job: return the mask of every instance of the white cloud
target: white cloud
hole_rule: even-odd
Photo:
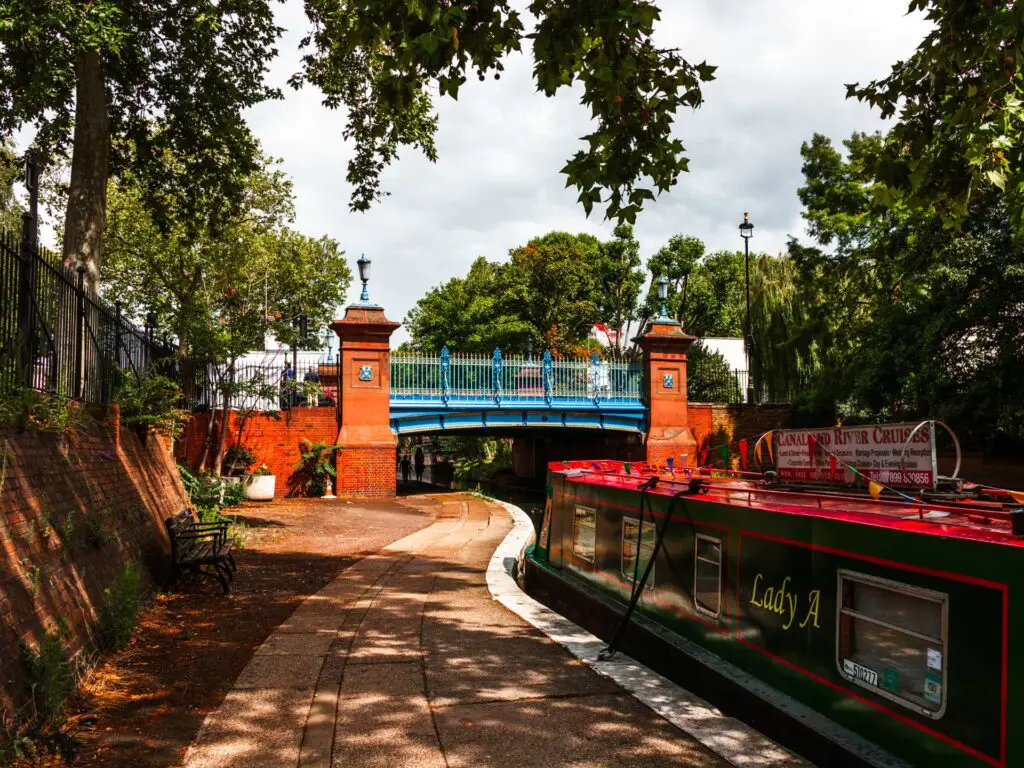
[[[329,234],[340,242],[353,260],[363,251],[375,261],[370,296],[399,320],[427,289],[464,272],[476,255],[498,258],[530,237],[555,229],[610,235],[612,226],[596,212],[588,220],[558,172],[588,129],[588,113],[572,91],[548,100],[534,90],[529,53],[511,57],[500,81],[468,82],[457,101],[440,101],[439,162],[432,164],[410,149],[385,173],[384,187],[393,194],[366,214],[350,214],[346,166],[352,148],[340,139],[345,114],[324,109],[315,90],[286,91],[286,101],[267,103],[251,111],[250,123],[269,153],[282,158],[295,183],[298,226],[310,235]],[[838,141],[855,131],[879,129],[883,124],[866,106],[845,100],[844,83],[882,77],[893,62],[910,54],[927,30],[922,18],[903,16],[904,3],[870,0],[852,4],[838,0],[708,0],[689,2],[662,0],[663,16],[657,34],[660,44],[680,48],[689,59],[718,65],[717,80],[706,87],[705,104],[699,111],[679,114],[676,131],[687,147],[691,170],[674,189],[645,210],[635,227],[646,256],[677,232],[701,236],[709,249],[740,247],[737,226],[745,209],[751,211],[757,248],[771,252],[783,250],[787,235],[803,233],[796,190],[801,182],[799,146],[819,131]],[[300,1],[289,0],[278,12],[279,23],[288,30],[270,76],[280,86],[299,66],[297,44],[307,26]]]

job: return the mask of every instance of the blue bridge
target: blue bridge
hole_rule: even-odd
[[[451,354],[446,347],[438,354],[392,353],[390,363],[390,426],[396,435],[464,429],[485,430],[520,430],[527,428],[613,430],[644,434],[646,423],[646,407],[642,400],[641,366],[638,362],[605,361],[595,354],[588,359],[555,359],[548,351],[539,359],[528,356],[503,356],[499,348],[491,355]]]

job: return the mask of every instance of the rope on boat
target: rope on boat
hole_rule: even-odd
[[[661,547],[668,528],[672,520],[676,504],[684,496],[700,493],[703,486],[703,481],[696,479],[690,481],[688,487],[673,494],[663,523],[660,530],[656,530],[655,544],[642,576],[638,583],[636,577],[639,567],[643,529],[644,510],[649,490],[656,486],[659,479],[658,476],[653,476],[637,487],[641,490],[640,509],[640,524],[638,530],[636,560],[634,571],[634,580],[630,602],[617,627],[610,642],[598,655],[598,661],[610,661],[616,654],[624,632],[638,604]],[[684,500],[683,509],[687,517],[691,516]]]

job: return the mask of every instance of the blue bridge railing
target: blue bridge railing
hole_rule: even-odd
[[[600,408],[605,405],[639,405],[641,400],[641,368],[639,363],[603,360],[596,353],[590,358],[556,359],[547,351],[542,357],[504,356],[498,348],[491,354],[452,354],[445,348],[438,354],[410,353],[392,353],[390,368],[391,403],[432,403],[452,407],[461,406],[488,407],[547,406]]]

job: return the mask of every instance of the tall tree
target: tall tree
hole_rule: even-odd
[[[698,108],[702,102],[701,83],[713,79],[714,66],[686,62],[675,49],[658,47],[652,36],[661,11],[650,0],[532,0],[527,9],[538,23],[527,33],[518,12],[503,0],[305,0],[313,31],[305,41],[304,71],[293,78],[292,85],[312,84],[323,92],[326,106],[347,108],[346,138],[355,140],[355,153],[348,166],[348,178],[354,187],[352,208],[363,211],[382,195],[380,175],[404,144],[418,147],[433,161],[436,157],[434,137],[438,123],[432,109],[432,93],[456,99],[471,70],[482,80],[489,74],[499,78],[504,54],[521,49],[525,39],[532,41],[537,88],[548,97],[579,82],[582,87],[581,102],[590,108],[596,128],[584,138],[585,146],[562,168],[588,214],[596,202],[606,204],[606,215],[632,224],[645,201],[673,186],[687,165],[682,142],[671,134],[675,116],[681,107]]]
[[[531,339],[538,351],[543,346],[558,354],[577,354],[595,323],[609,320],[601,315],[599,275],[605,246],[591,235],[552,232],[511,250],[507,263],[492,263],[481,257],[476,260],[465,278],[455,278],[429,292],[410,312],[405,321],[416,348],[435,352],[446,345],[454,352],[491,352],[496,346],[508,351],[525,352]]]
[[[660,312],[660,302],[657,296],[657,282],[663,275],[668,282],[668,298],[666,302],[666,309],[670,316],[681,322],[686,328],[690,328],[690,317],[688,313],[688,292],[690,276],[696,271],[705,252],[705,245],[699,238],[679,234],[672,236],[667,244],[658,250],[650,259],[647,265],[651,275],[651,287],[645,304],[644,315],[651,318]]]
[[[1024,249],[1013,233],[1010,202],[995,189],[973,195],[958,233],[949,233],[942,215],[927,209],[875,208],[879,182],[869,161],[885,137],[855,135],[845,143],[845,158],[822,136],[803,146],[805,185],[799,192],[815,243],[792,242],[789,247],[799,272],[798,302],[807,314],[804,340],[821,369],[811,395],[820,420],[831,415],[871,419],[939,417],[949,421],[968,444],[991,448],[1012,443],[1024,446],[1024,409],[1021,405],[1018,382],[1024,374],[1024,308],[1019,300],[1024,291]]]
[[[599,316],[616,332],[612,346],[613,354],[618,358],[622,357],[632,323],[639,319],[639,297],[644,281],[644,273],[641,267],[638,242],[634,237],[632,225],[620,224],[614,229],[614,239],[602,245],[598,264],[597,311]]]
[[[90,286],[98,286],[107,206],[107,182],[112,173],[129,168],[146,182],[140,189],[156,225],[166,229],[172,223],[162,219],[163,199],[169,195],[190,208],[194,218],[228,219],[241,203],[247,176],[258,166],[258,148],[242,118],[243,109],[278,94],[262,82],[278,36],[269,0],[250,0],[179,2],[172,0],[94,0],[84,3],[29,0],[0,0],[0,134],[7,135],[26,126],[37,129],[35,143],[46,157],[71,152],[71,170],[63,243],[65,261],[85,265]],[[179,159],[175,166],[163,161],[167,152]]]
[[[172,329],[179,342],[179,357],[223,360],[229,351],[261,348],[268,329],[286,343],[298,342],[293,321],[300,314],[307,314],[311,328],[324,327],[344,297],[352,275],[336,242],[328,238],[313,239],[288,228],[292,212],[291,184],[271,161],[265,161],[262,168],[247,178],[242,209],[216,231],[196,232],[185,222],[174,222],[162,232],[150,216],[139,183],[129,174],[111,183],[108,258],[103,277],[105,293],[122,301],[128,313],[137,317],[153,312],[161,326]],[[181,210],[168,198],[170,212]]]

